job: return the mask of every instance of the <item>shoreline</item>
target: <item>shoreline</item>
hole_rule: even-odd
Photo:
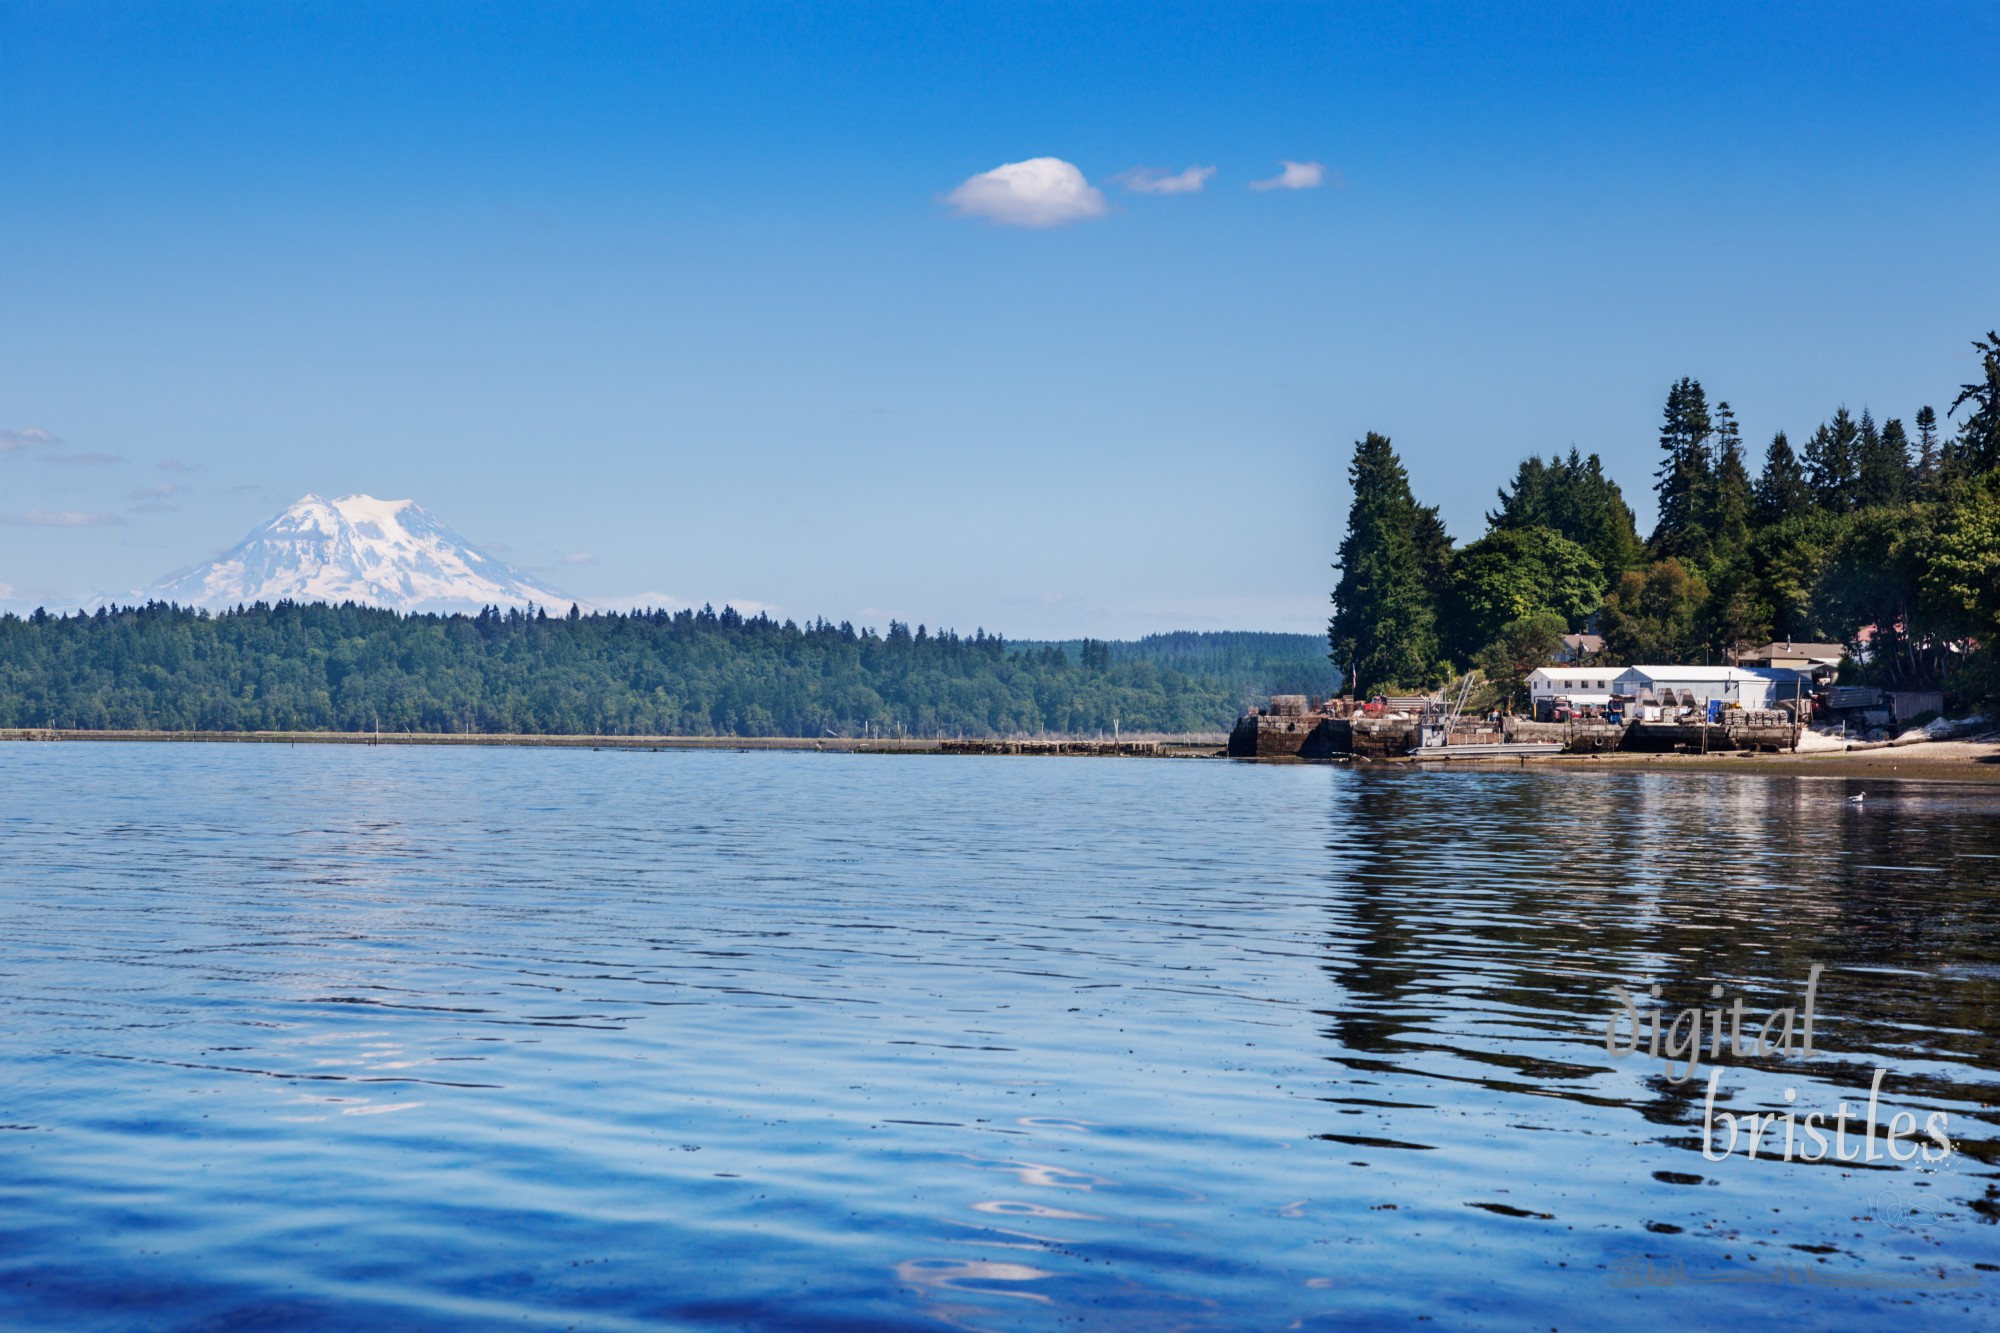
[[[1954,740],[1850,750],[1768,753],[1741,751],[1695,755],[1671,753],[1645,754],[1616,752],[1596,755],[1561,755],[1536,759],[1528,766],[1580,771],[1666,771],[1771,776],[1804,776],[1932,781],[1963,781],[2000,783],[2000,742]],[[1455,761],[1450,767],[1515,767],[1519,765]],[[1420,767],[1433,770],[1447,765],[1428,762]]]
[[[0,730],[0,742],[79,742],[457,746],[654,751],[791,751],[872,754],[1152,758],[1227,758],[1223,734],[1142,735],[1113,740],[960,740],[833,737],[721,737],[475,733],[371,733],[311,731],[244,732],[24,728]],[[1774,754],[1743,751],[1704,755],[1614,753],[1449,761],[1264,758],[1239,760],[1251,763],[1344,763],[1385,769],[1464,770],[1666,771],[1772,776],[1805,776],[1933,781],[2000,782],[2000,741],[1940,741],[1863,749]]]
[[[721,737],[491,733],[333,732],[329,731],[97,730],[56,728],[0,728],[0,742],[94,742],[371,745],[393,746],[484,746],[575,749],[791,751],[886,754],[1059,754],[1063,757],[1213,757],[1221,755],[1227,739],[1225,732],[1172,735],[1141,733],[1117,741],[1074,738],[1034,740],[820,737]]]

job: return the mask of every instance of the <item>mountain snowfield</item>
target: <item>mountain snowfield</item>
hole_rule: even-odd
[[[487,605],[566,609],[575,599],[475,548],[416,502],[353,494],[330,500],[309,494],[255,530],[219,559],[179,571],[139,595],[143,599],[220,609],[259,601],[354,602],[405,612],[474,612]]]

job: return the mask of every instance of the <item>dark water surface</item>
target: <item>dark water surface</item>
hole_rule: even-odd
[[[1870,782],[1618,773],[1383,773],[1201,762],[197,745],[0,745],[0,1326],[70,1328],[1162,1328],[1650,1326],[1661,1321],[1995,1327],[2000,1223],[2000,790]],[[1781,1127],[1721,1162],[1700,1151],[1709,1063],[1674,1085],[1657,1059],[1606,1055],[1612,983],[1675,1005],[1797,1006],[1817,961],[1816,1056],[1724,1058],[1717,1109],[1830,1114],[1885,1069],[1878,1112],[1947,1113],[1953,1151],[1940,1162],[1784,1162]]]

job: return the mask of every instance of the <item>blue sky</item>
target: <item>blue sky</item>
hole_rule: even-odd
[[[1808,430],[1840,404],[1906,417],[1970,375],[1969,340],[2000,321],[2000,10],[1980,5],[433,5],[0,5],[0,432],[0,592],[16,607],[133,589],[217,551],[306,491],[417,498],[469,537],[587,599],[761,603],[793,615],[995,628],[1015,637],[1323,626],[1352,439],[1382,429],[1463,541],[1523,454],[1575,446],[1600,452],[1648,521],[1657,416],[1669,381],[1689,373],[1735,405],[1753,443]],[[1028,228],[963,216],[945,197],[980,172],[1044,156],[1073,165],[1103,202],[1068,224]],[[1114,178],[1134,168],[1214,167],[1198,191],[1132,193]],[[1288,161],[1324,168],[1319,188],[1252,190]]]

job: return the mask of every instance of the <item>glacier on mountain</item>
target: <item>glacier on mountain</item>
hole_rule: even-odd
[[[256,602],[354,602],[406,612],[475,612],[485,606],[566,609],[575,599],[477,549],[412,500],[384,500],[355,493],[332,500],[309,494],[254,530],[220,558],[169,575],[140,598],[218,609]]]

